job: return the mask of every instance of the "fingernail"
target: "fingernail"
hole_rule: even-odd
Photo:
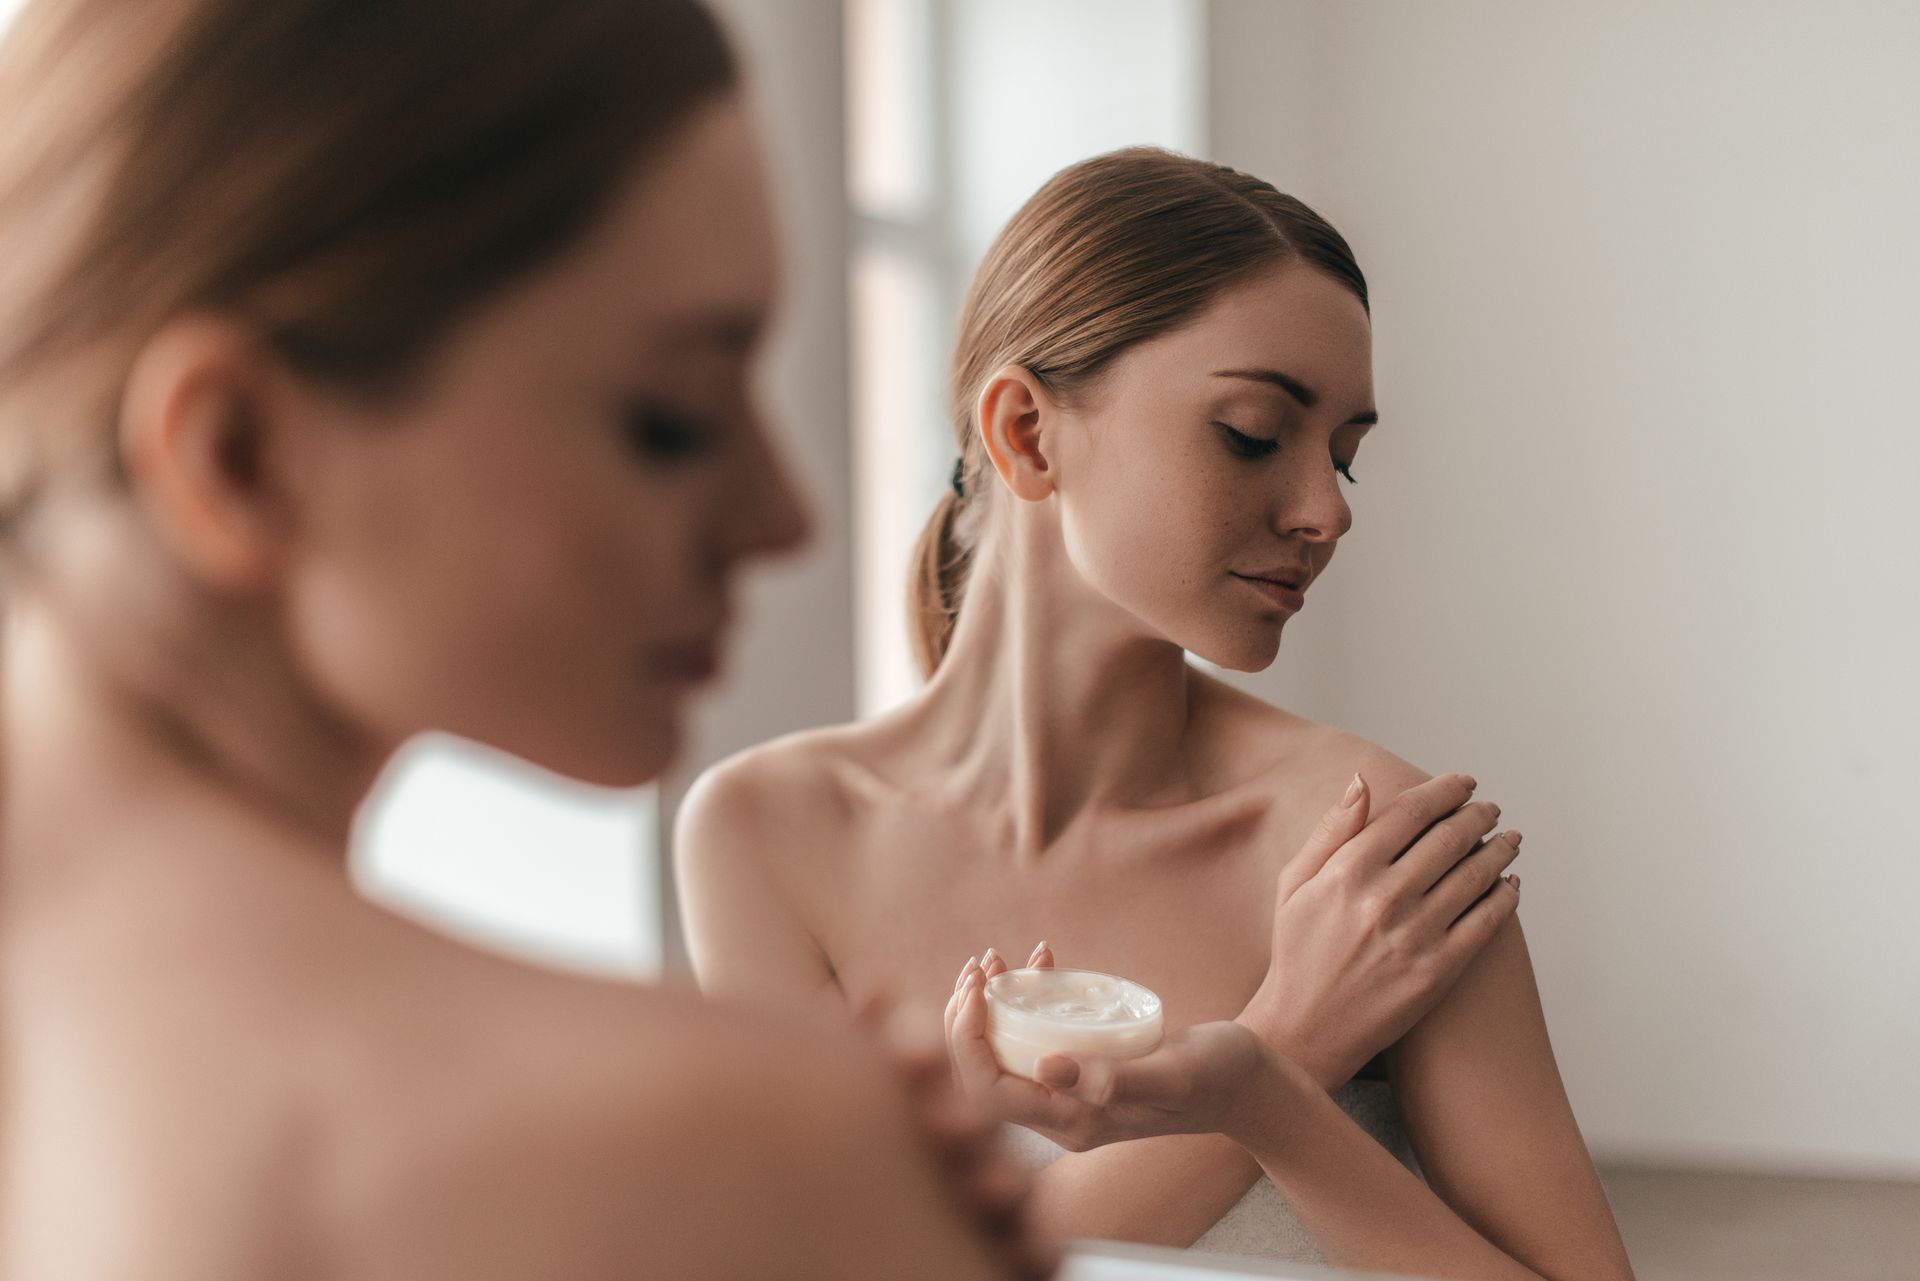
[[[1508,874],[1505,878],[1517,894],[1520,889],[1520,876],[1515,872],[1514,874]]]
[[[1358,801],[1364,792],[1365,788],[1364,781],[1357,772],[1343,797],[1343,808],[1352,808]]]
[[[1462,777],[1469,791],[1473,791],[1477,789],[1477,780],[1470,776],[1463,775]]]
[[[1510,832],[1510,838],[1513,845],[1516,849],[1521,845],[1523,838],[1523,834],[1517,830]]]
[[[996,955],[995,949],[989,947],[982,958],[981,965],[983,969],[991,965]]]

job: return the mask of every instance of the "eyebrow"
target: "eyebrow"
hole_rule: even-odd
[[[1304,407],[1310,409],[1314,408],[1320,398],[1316,392],[1299,380],[1281,371],[1269,369],[1252,368],[1215,371],[1214,376],[1261,382],[1278,387],[1286,392]],[[1373,425],[1378,423],[1377,410],[1369,409],[1355,415],[1342,425]]]
[[[649,326],[654,338],[674,348],[700,347],[716,347],[730,354],[745,354],[757,346],[766,327],[766,318],[759,310],[744,309],[692,312],[666,317]]]

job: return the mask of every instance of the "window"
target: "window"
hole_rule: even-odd
[[[906,628],[905,591],[912,547],[949,478],[957,449],[946,400],[947,369],[958,311],[973,270],[1001,225],[1053,172],[1077,160],[1124,145],[1154,144],[1194,153],[1201,151],[1202,0],[847,0],[847,75],[854,386],[854,516],[859,710],[866,716],[898,703],[918,688]]]

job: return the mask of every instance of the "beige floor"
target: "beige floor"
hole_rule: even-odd
[[[1920,1184],[1777,1177],[1610,1167],[1603,1178],[1639,1281],[1920,1281]]]

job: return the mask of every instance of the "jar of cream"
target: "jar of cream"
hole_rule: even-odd
[[[1095,1055],[1119,1059],[1141,1057],[1157,1047],[1164,1031],[1160,997],[1140,984],[1112,975],[1085,970],[1024,968],[1005,971],[986,983],[989,1043],[1005,1071],[1033,1080],[1039,1059],[1048,1054]]]

